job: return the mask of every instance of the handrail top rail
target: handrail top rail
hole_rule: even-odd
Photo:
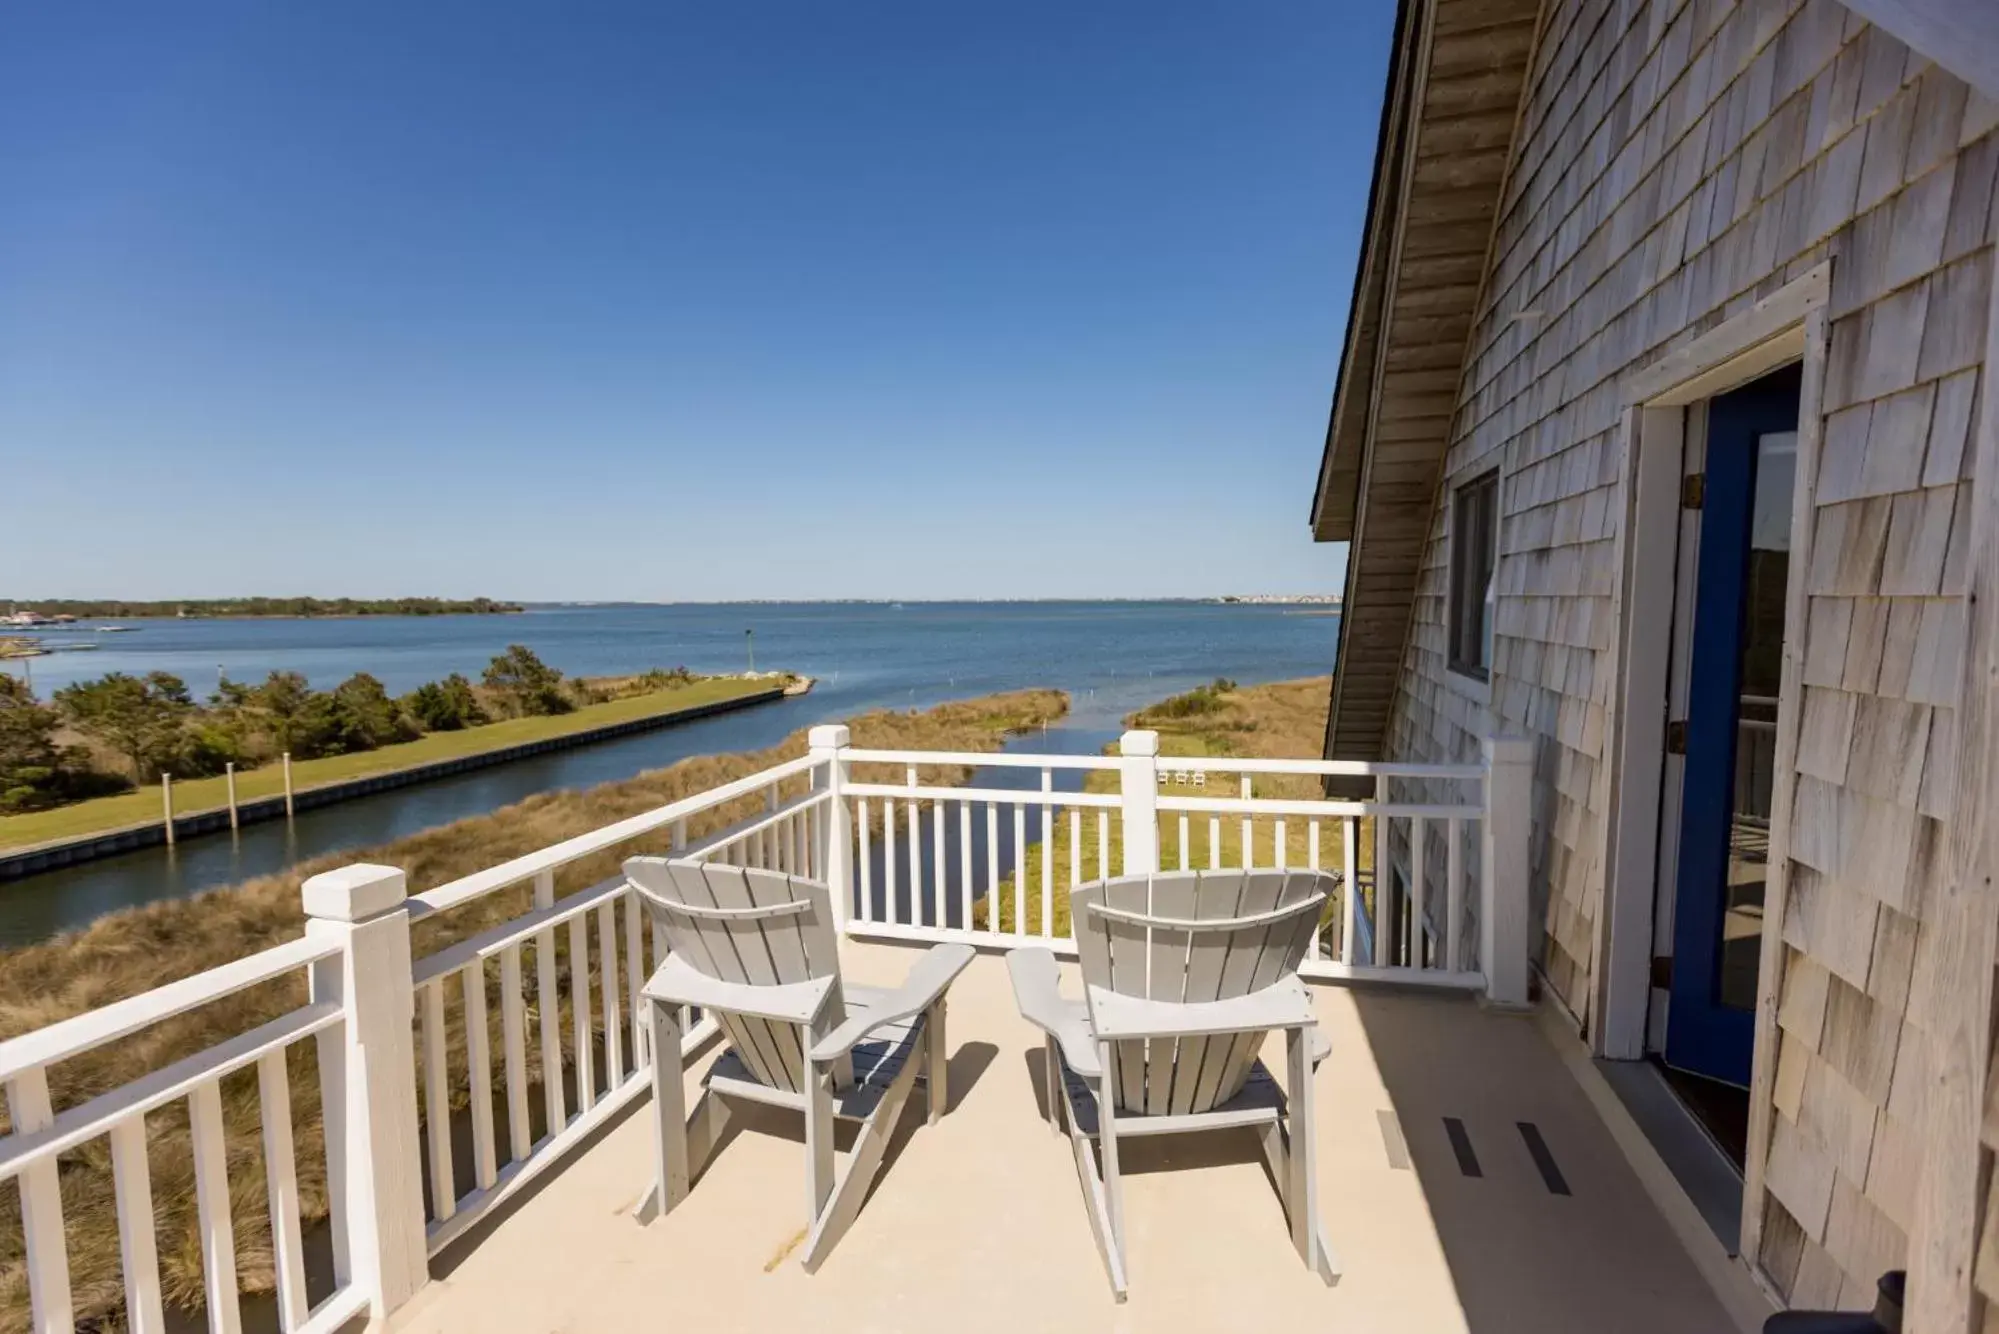
[[[636,837],[765,788],[785,778],[810,771],[824,761],[809,754],[585,833],[408,897],[412,920],[451,908],[612,847]]]
[[[879,783],[850,783],[842,789],[846,795],[859,798],[879,798],[885,801],[899,799],[914,800],[980,802],[1034,806],[1048,805],[1105,808],[1114,809],[1121,805],[1121,797],[1116,793],[1096,793],[1075,790],[1033,789],[995,789]]]
[[[913,765],[1074,769],[1079,770],[1115,770],[1120,767],[1120,759],[1112,756],[1044,753],[960,752],[901,749],[867,749],[849,747],[841,753],[844,759],[858,763],[889,763]]]
[[[1185,797],[1161,795],[1155,805],[1160,812],[1256,815],[1291,815],[1324,818],[1368,817],[1478,820],[1484,816],[1484,807],[1477,804],[1445,804],[1313,799]]]
[[[1460,781],[1483,780],[1488,774],[1483,764],[1424,764],[1418,763],[1241,757],[1198,757],[1160,754],[1156,760],[1160,770],[1259,773],[1328,776],[1359,776]]]
[[[0,1082],[72,1058],[147,1027],[339,953],[344,947],[337,936],[310,934],[0,1042]]]

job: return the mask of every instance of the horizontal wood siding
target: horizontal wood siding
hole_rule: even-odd
[[[1545,978],[1587,1025],[1604,888],[1615,535],[1625,507],[1619,427],[1624,379],[1828,258],[1834,260],[1815,539],[1807,552],[1809,605],[1788,898],[1761,1264],[1797,1305],[1868,1305],[1876,1275],[1902,1262],[1918,1173],[1924,1055],[1923,923],[1953,813],[1954,711],[1964,647],[1968,479],[1992,279],[1999,106],[1830,0],[1557,0],[1536,58],[1443,476],[1504,467],[1492,716],[1537,739],[1533,880],[1545,930]],[[1393,758],[1439,761],[1472,758],[1489,716],[1445,672],[1448,506],[1433,485],[1389,729]]]

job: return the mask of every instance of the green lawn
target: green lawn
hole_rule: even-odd
[[[675,688],[586,707],[565,715],[504,720],[461,731],[433,733],[413,741],[370,751],[296,762],[292,767],[295,791],[432,763],[704,705],[772,689],[775,682],[714,678]],[[162,809],[159,788],[155,786],[26,815],[0,816],[0,851],[57,841],[160,820]],[[226,778],[216,777],[174,783],[175,815],[183,816],[227,806]],[[283,793],[282,765],[276,762],[237,774],[238,803]]]

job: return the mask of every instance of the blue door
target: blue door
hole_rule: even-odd
[[[1665,1059],[1670,1066],[1743,1087],[1749,1082],[1771,811],[1796,458],[1800,371],[1795,365],[1712,400],[1708,410],[1705,476],[1702,488],[1670,992]]]

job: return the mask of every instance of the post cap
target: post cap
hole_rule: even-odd
[[[1515,734],[1482,737],[1482,749],[1488,764],[1531,764],[1534,756],[1534,740],[1530,737]]]
[[[841,748],[850,745],[850,728],[844,724],[828,724],[811,727],[808,733],[808,746],[814,749]]]
[[[1124,733],[1120,740],[1120,754],[1127,756],[1156,756],[1159,752],[1159,737],[1157,731],[1147,730],[1132,730]]]
[[[397,868],[365,863],[357,863],[311,877],[304,882],[302,893],[304,912],[312,918],[351,923],[363,921],[403,904],[406,897],[406,874]]]

